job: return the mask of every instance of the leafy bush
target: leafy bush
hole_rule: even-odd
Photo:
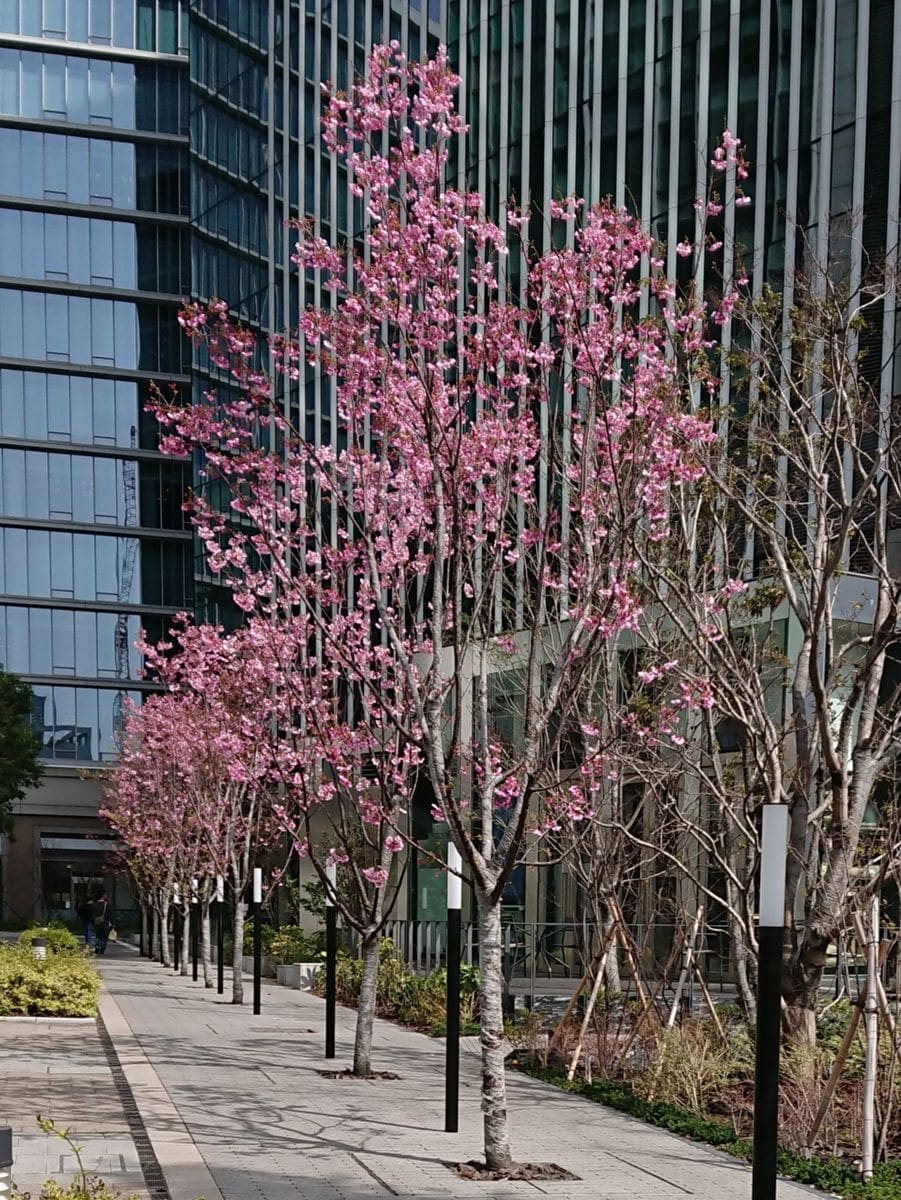
[[[276,932],[271,940],[270,953],[278,964],[288,964],[320,961],[324,958],[325,948],[324,943],[325,937],[324,932],[316,932],[307,936],[299,926],[289,925]]]
[[[672,1104],[640,1098],[627,1084],[602,1079],[589,1083],[579,1078],[569,1082],[563,1072],[512,1058],[508,1062],[530,1075],[596,1102],[601,1103],[692,1140],[705,1142],[743,1159],[751,1159],[751,1142],[737,1135],[731,1125],[705,1118]],[[834,1158],[808,1158],[780,1149],[777,1163],[780,1175],[850,1200],[901,1200],[901,1162],[896,1160],[876,1165],[872,1182],[863,1184],[854,1168]]]
[[[67,953],[51,954],[44,960],[35,960],[29,945],[0,946],[0,1016],[19,1015],[81,1017],[95,1015],[100,984],[98,973],[85,956]]]
[[[81,953],[84,949],[82,941],[71,932],[66,926],[59,922],[53,922],[48,926],[32,926],[22,932],[18,940],[21,945],[30,947],[36,938],[42,938],[46,940],[48,953]]]
[[[441,968],[424,977],[417,975],[402,959],[390,939],[383,939],[380,944],[376,1004],[379,1016],[423,1030],[434,1036],[443,1036],[445,1032],[447,983],[446,970]],[[339,1003],[356,1006],[362,975],[362,960],[340,954],[336,967],[336,996]],[[461,1029],[465,1033],[477,1031],[479,974],[477,968],[465,965],[461,969]],[[319,989],[325,985],[320,977]]]

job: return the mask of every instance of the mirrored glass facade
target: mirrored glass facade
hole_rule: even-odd
[[[192,536],[181,511],[191,466],[159,455],[154,421],[144,412],[152,385],[189,387],[190,358],[175,320],[179,301],[190,294],[188,128],[187,3],[171,0],[0,0],[0,661],[31,683],[35,694],[34,723],[49,766],[104,764],[112,760],[125,700],[146,693],[134,641],[142,625],[158,637],[173,612],[191,606]]]
[[[318,281],[303,281],[290,261],[297,234],[285,222],[304,217],[327,239],[348,244],[363,234],[362,202],[352,197],[345,170],[324,151],[321,134],[322,84],[331,80],[343,89],[364,66],[370,46],[395,38],[413,58],[435,53],[443,35],[446,0],[246,0],[238,6],[225,0],[195,0],[190,9],[192,280],[197,299],[226,298],[236,317],[261,330],[279,329],[296,321],[305,304],[325,301]],[[294,423],[317,441],[330,444],[335,436],[330,382],[311,375],[282,397]],[[211,619],[229,621],[230,600],[205,573],[203,561],[198,558],[196,582],[197,611]],[[193,362],[195,389],[224,384],[200,353]]]

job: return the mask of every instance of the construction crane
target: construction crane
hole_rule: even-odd
[[[115,625],[114,641],[116,678],[127,681],[129,675],[129,645],[128,614],[119,612]],[[125,459],[123,466],[124,524],[129,527],[137,525],[137,462],[133,459]],[[132,537],[126,539],[124,556],[119,576],[119,601],[124,604],[130,601],[137,558],[138,538]],[[113,732],[118,740],[124,728],[126,709],[126,689],[120,689],[116,694],[113,713]],[[130,448],[136,448],[137,432],[133,424],[130,433]]]

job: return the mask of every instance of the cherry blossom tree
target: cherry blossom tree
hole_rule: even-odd
[[[503,1172],[512,1165],[504,1084],[500,903],[539,805],[557,795],[576,808],[587,803],[605,755],[589,752],[563,784],[556,767],[560,744],[594,655],[641,620],[639,559],[667,541],[669,491],[699,477],[701,451],[714,435],[691,409],[691,390],[708,382],[702,306],[678,303],[652,239],[626,211],[567,199],[552,205],[547,252],[537,253],[528,234],[540,217],[510,206],[501,226],[486,218],[480,196],[444,186],[450,142],[466,131],[452,104],[457,83],[442,52],[432,63],[409,64],[394,45],[374,50],[366,80],[330,98],[325,120],[326,143],[343,162],[368,218],[363,248],[331,247],[311,229],[302,229],[296,260],[303,273],[320,273],[331,302],[304,313],[298,330],[270,339],[273,370],[288,394],[309,368],[334,395],[337,433],[331,445],[313,443],[290,425],[290,404],[272,404],[273,379],[256,365],[254,337],[230,321],[226,302],[185,309],[181,322],[241,390],[238,401],[214,396],[190,408],[162,400],[157,407],[168,452],[202,452],[206,476],[231,498],[227,513],[198,496],[193,514],[213,568],[231,585],[241,608],[277,637],[285,654],[279,686],[279,768],[288,812],[331,771],[366,810],[370,830],[398,827],[420,781],[461,853],[475,892],[479,930],[482,1102],[487,1166]],[[521,696],[521,724],[514,742],[497,737],[494,700],[500,674]],[[382,857],[358,871],[374,888],[390,887],[388,857],[402,835],[391,831],[374,843]],[[729,170],[737,161],[734,144],[725,151]]]
[[[242,964],[247,896],[255,866],[264,864],[264,903],[279,885],[293,850],[286,842],[276,806],[272,728],[274,718],[270,630],[252,624],[228,634],[218,626],[192,624],[184,617],[170,632],[170,639],[155,646],[141,644],[148,669],[168,687],[167,700],[172,703],[173,728],[170,746],[159,751],[179,761],[184,775],[184,805],[197,831],[203,854],[185,880],[188,904],[192,877],[200,880],[199,900],[203,909],[205,973],[209,974],[209,909],[218,873],[228,881],[234,896],[232,998],[237,1005],[243,1002]]]
[[[150,696],[141,708],[133,707],[128,713],[117,766],[108,786],[101,814],[122,840],[134,878],[142,884],[148,905],[153,913],[159,959],[167,966],[172,966],[167,927],[177,887],[181,892],[193,869],[197,869],[202,837],[188,802],[191,748],[181,740],[186,730],[185,714],[177,696],[161,694]]]

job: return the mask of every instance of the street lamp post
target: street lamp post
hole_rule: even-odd
[[[775,1200],[777,1183],[780,1039],[786,860],[789,812],[786,805],[763,805],[759,891],[758,946],[758,984],[755,1063],[754,1119],[752,1165],[752,1200]]]
[[[459,1106],[460,1016],[460,966],[461,950],[462,860],[456,846],[450,841],[447,852],[448,875],[447,880],[447,944],[446,1041],[445,1121],[445,1131],[451,1133],[458,1132]]]
[[[337,876],[337,864],[328,864],[326,868],[327,883],[326,888],[326,1006],[325,1029],[325,1058],[330,1059],[335,1058],[336,989],[337,921],[337,912],[334,901]]]
[[[253,942],[253,1015],[259,1015],[261,1011],[262,934],[262,870],[258,867],[253,867],[253,901],[254,909]]]
[[[216,882],[217,924],[217,993],[221,996],[224,992],[224,921],[225,903],[224,880],[223,875],[217,875]]]

